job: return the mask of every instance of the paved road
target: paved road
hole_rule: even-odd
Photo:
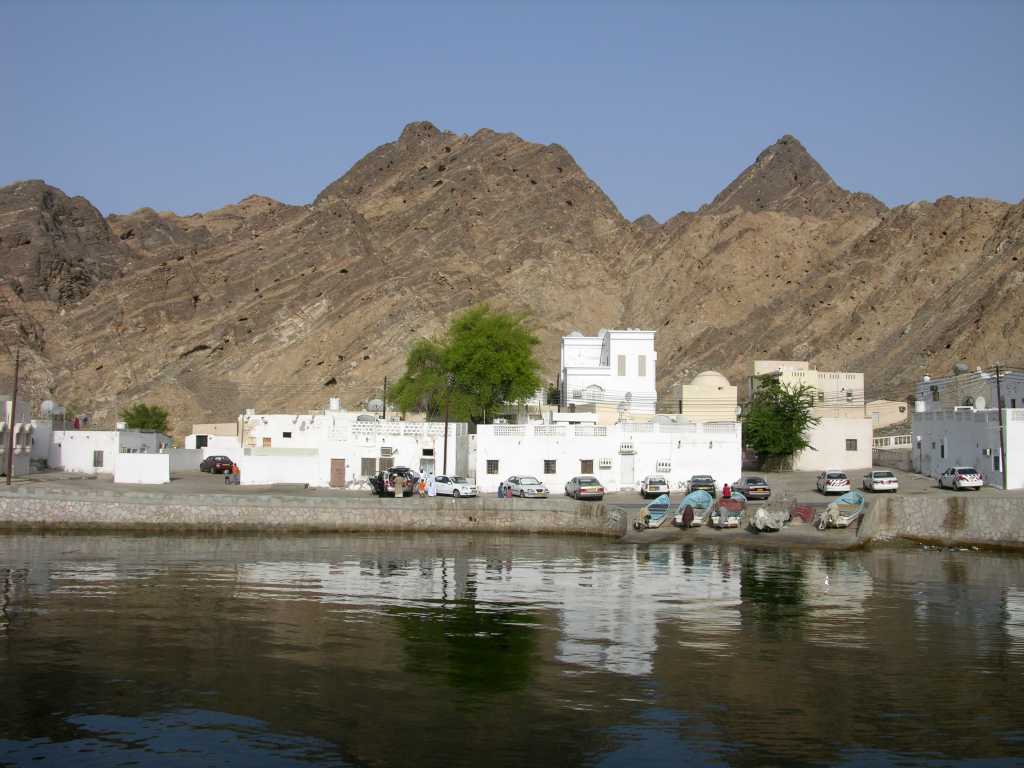
[[[74,473],[46,472],[15,479],[15,484],[53,484],[60,487],[73,488],[138,490],[153,493],[180,494],[212,493],[216,494],[247,495],[252,494],[309,497],[336,497],[340,495],[369,495],[369,490],[321,488],[304,488],[300,485],[288,486],[230,486],[225,484],[222,476],[203,473],[197,470],[174,472],[171,483],[160,485],[114,485],[111,475],[89,476]],[[827,499],[815,489],[816,472],[789,472],[767,475],[772,491],[772,500],[795,500],[800,503],[823,503]],[[958,492],[939,489],[933,479],[919,475],[893,470],[900,480],[900,494],[954,495]],[[621,491],[606,495],[606,502],[615,506],[627,508],[640,507],[647,503],[636,491]],[[1003,494],[1024,495],[1024,491],[1002,491],[988,486],[977,492],[970,491],[960,492],[965,494],[999,495]],[[859,490],[862,473],[850,473],[852,485]],[[683,489],[676,489],[671,492],[672,499],[681,499],[684,493]]]

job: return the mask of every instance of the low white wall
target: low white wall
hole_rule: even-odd
[[[299,484],[320,485],[320,457],[316,454],[291,456],[285,455],[244,455],[236,459],[241,475],[241,485]]]
[[[204,457],[202,449],[184,449],[172,448],[168,453],[170,460],[170,471],[197,470]]]
[[[113,431],[68,430],[66,431],[54,431],[49,451],[48,466],[68,472],[78,472],[90,474],[113,474],[115,459],[118,453],[118,433]],[[94,466],[94,451],[103,451],[102,465]]]
[[[170,456],[166,453],[118,453],[114,461],[114,483],[149,484],[162,484],[170,481]]]
[[[848,470],[866,469],[872,467],[872,451],[873,427],[871,418],[821,417],[820,422],[808,431],[808,438],[812,449],[801,452],[794,458],[793,469],[797,471],[820,471],[829,469]],[[856,450],[848,450],[846,440],[856,440]]]

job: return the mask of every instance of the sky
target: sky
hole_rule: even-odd
[[[0,16],[0,184],[36,177],[93,202],[105,215],[148,207],[185,214],[216,208],[258,193],[290,203],[306,203],[371,149],[397,138],[405,124],[422,119],[461,134],[487,128],[564,146],[629,219],[648,213],[660,220],[707,203],[764,149],[787,132],[796,136],[842,187],[875,195],[889,205],[967,194],[1017,202],[1024,198],[1024,2],[598,2],[229,2],[61,2],[5,0]]]

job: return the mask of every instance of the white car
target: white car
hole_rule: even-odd
[[[898,480],[892,472],[887,470],[874,470],[863,476],[862,485],[863,489],[875,492],[887,491],[896,492],[899,486]]]
[[[670,495],[670,488],[667,480],[663,476],[657,475],[651,475],[646,477],[641,481],[640,488],[640,493],[643,498],[647,498],[656,497],[662,494]]]
[[[824,494],[849,492],[851,488],[848,477],[844,472],[837,470],[827,470],[820,473],[817,478],[817,490]]]
[[[957,490],[962,490],[966,488],[971,488],[978,490],[985,485],[984,477],[975,468],[961,466],[947,468],[938,479],[938,484],[940,488],[949,488]]]
[[[548,490],[540,480],[532,476],[511,476],[505,483],[506,487],[511,489],[512,495],[527,498],[547,498],[549,494]]]
[[[472,497],[477,495],[477,487],[466,478],[461,476],[435,476],[435,487],[437,495],[446,495],[456,497]]]

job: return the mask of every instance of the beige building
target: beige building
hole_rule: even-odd
[[[690,383],[679,386],[679,413],[691,422],[735,421],[737,416],[738,391],[721,373],[709,370],[698,374]]]
[[[906,402],[887,400],[872,400],[865,405],[866,414],[872,419],[874,429],[880,429],[907,421],[909,417],[909,410]]]

